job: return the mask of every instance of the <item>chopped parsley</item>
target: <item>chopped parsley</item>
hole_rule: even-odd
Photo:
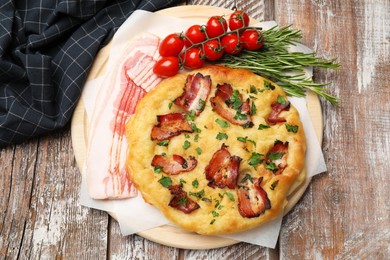
[[[243,143],[249,142],[253,144],[255,146],[256,146],[256,142],[250,139],[249,140],[247,136],[245,137],[237,137],[237,140],[241,142],[245,142]]]
[[[163,167],[161,166],[155,166],[154,169],[155,174],[156,173],[160,173],[162,171]]]
[[[212,217],[218,217],[219,215],[219,213],[215,211],[213,211],[210,213],[214,216]]]
[[[168,107],[170,110],[173,104],[173,102],[170,102],[168,105]]]
[[[254,85],[250,85],[250,93],[255,94],[257,94],[257,89]]]
[[[223,128],[227,128],[230,127],[230,123],[224,120],[220,119],[217,118],[215,121],[217,124]]]
[[[194,181],[193,179],[192,185],[194,188],[198,188],[199,184],[198,180],[196,178]]]
[[[274,152],[269,152],[268,154],[268,158],[272,161],[280,159],[283,157],[284,153]]]
[[[200,133],[201,131],[202,130],[198,128],[194,122],[189,122],[191,129],[196,133]]]
[[[233,194],[228,191],[225,192],[225,193],[230,200],[234,202],[235,200]]]
[[[260,164],[263,162],[263,158],[262,160],[263,155],[259,153],[255,152],[253,152],[251,158],[249,160],[248,164],[255,168]]]
[[[186,150],[191,146],[191,143],[187,140],[186,139],[182,147],[182,148]]]
[[[298,125],[293,125],[285,124],[287,131],[290,132],[297,133],[298,131]]]
[[[195,111],[193,110],[191,110],[190,113],[186,114],[185,118],[186,118],[187,121],[194,121],[195,119]]]
[[[158,181],[163,187],[167,188],[171,186],[172,185],[172,181],[170,177],[162,176],[162,178]]]
[[[255,115],[257,113],[257,109],[253,101],[251,104],[251,115]]]
[[[192,196],[197,197],[195,198],[202,199],[204,196],[205,192],[206,191],[202,190],[198,192],[189,192],[189,195]]]
[[[168,146],[169,142],[169,140],[164,140],[159,142],[158,141],[157,145],[162,146]]]
[[[247,173],[241,180],[240,183],[245,183],[248,179],[252,184],[253,182],[254,181],[252,176],[251,175]]]
[[[215,224],[213,223],[217,220],[216,219],[212,219],[212,222],[211,220],[210,225]]]
[[[282,105],[286,104],[286,100],[281,96],[279,95],[278,94],[277,101],[279,104],[284,104]]]
[[[259,130],[267,129],[271,127],[270,126],[262,124],[259,124],[258,129]]]
[[[239,93],[239,91],[238,90],[234,90],[232,94],[232,95],[228,101],[229,104],[231,104],[231,107],[235,110],[239,110],[241,107],[243,103],[240,98]]]
[[[264,88],[268,90],[274,90],[275,88],[275,86],[271,83],[267,81],[264,81]]]
[[[270,187],[271,190],[274,190],[278,184],[279,180],[277,180],[273,182]]]
[[[202,151],[203,150],[199,147],[198,147],[194,150],[196,151],[198,155],[201,155]]]
[[[186,206],[187,204],[187,198],[185,197],[183,197],[176,201],[177,205],[178,204]]]
[[[219,132],[216,137],[216,139],[220,140],[224,139],[228,139],[228,135],[225,133],[223,133]]]
[[[277,167],[275,163],[273,162],[269,162],[271,163],[267,163],[265,168],[272,171],[276,171],[277,169]]]
[[[247,119],[247,115],[246,114],[242,114],[241,111],[237,111],[234,117],[235,120],[243,120]]]
[[[199,102],[197,109],[198,110],[202,110],[204,108],[205,102],[204,100],[200,99]]]
[[[180,187],[184,187],[182,186],[187,182],[185,180],[181,178],[179,182]]]

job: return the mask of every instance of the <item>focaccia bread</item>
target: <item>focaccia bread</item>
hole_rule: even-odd
[[[284,91],[274,83],[247,70],[233,69],[220,66],[209,66],[184,74],[180,74],[164,80],[141,100],[137,106],[136,112],[130,119],[126,126],[129,149],[127,161],[131,178],[141,193],[146,202],[160,209],[165,216],[175,224],[187,230],[203,234],[214,234],[231,233],[253,228],[282,214],[290,188],[297,185],[304,177],[305,153],[306,147],[304,131],[297,111],[289,102]]]

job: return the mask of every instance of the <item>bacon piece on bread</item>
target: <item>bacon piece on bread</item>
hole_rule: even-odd
[[[171,114],[159,115],[157,117],[158,124],[153,127],[151,132],[151,136],[152,140],[163,141],[171,138],[175,136],[179,135],[184,132],[192,134],[193,130],[187,120],[185,114],[179,113],[169,113]]]
[[[155,167],[162,167],[162,171],[167,174],[174,175],[176,175],[182,172],[187,172],[192,170],[196,167],[197,163],[197,160],[193,157],[191,156],[187,159],[179,155],[174,154],[171,158],[161,155],[155,155],[152,160],[151,165]]]
[[[288,142],[283,143],[283,142],[279,140],[275,141],[274,145],[268,152],[265,158],[266,165],[267,165],[270,170],[271,168],[275,175],[277,175],[282,174],[283,170],[287,167],[288,145]]]
[[[197,209],[201,207],[194,201],[187,196],[187,192],[183,191],[182,187],[179,185],[172,185],[168,188],[173,196],[168,205],[183,212],[187,214],[188,214]]]
[[[250,114],[250,106],[249,99],[243,101],[242,95],[236,90],[233,91],[233,89],[230,84],[224,83],[226,84],[218,84],[215,92],[215,96],[210,99],[211,105],[214,111],[227,120],[231,123],[234,124],[243,126],[245,128],[252,127],[253,123]]]
[[[241,216],[247,218],[252,218],[257,217],[264,213],[266,210],[271,208],[270,200],[268,198],[267,194],[260,185],[262,181],[263,177],[252,179],[249,174],[241,174],[239,178],[239,184],[238,182],[239,187],[237,191],[238,199],[238,209]]]
[[[271,107],[271,111],[267,119],[268,119],[268,123],[274,125],[278,123],[281,123],[286,122],[286,119],[282,117],[279,117],[280,113],[283,111],[288,111],[290,107],[290,102],[288,101],[283,102],[285,103],[281,103],[277,102],[272,104]]]
[[[217,151],[213,155],[208,165],[206,166],[205,171],[206,179],[209,181],[208,186],[214,188],[216,187],[223,188],[227,187],[233,190],[236,186],[239,166],[242,159],[237,156],[232,156],[228,150],[226,145],[222,143],[222,147]]]
[[[187,77],[183,92],[181,96],[175,99],[174,103],[179,106],[183,108],[188,112],[195,111],[195,115],[198,116],[203,110],[205,106],[205,102],[210,92],[211,86],[211,80],[210,76],[203,76],[200,72],[194,75],[192,74]]]

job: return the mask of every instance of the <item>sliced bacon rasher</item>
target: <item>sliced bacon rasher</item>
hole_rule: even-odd
[[[160,141],[169,139],[175,136],[179,135],[184,132],[189,133],[193,132],[191,126],[186,119],[186,115],[182,113],[169,113],[171,114],[159,115],[157,117],[158,124],[153,127],[151,132],[151,136],[152,140]]]
[[[152,160],[151,165],[155,167],[162,167],[162,171],[167,174],[172,175],[176,175],[182,172],[187,172],[192,170],[196,167],[197,163],[197,161],[194,157],[190,156],[189,158],[185,158],[179,155],[174,154],[172,157],[169,157],[161,155],[155,155]]]
[[[239,178],[237,194],[238,196],[238,209],[241,216],[247,218],[252,218],[257,217],[264,213],[266,210],[271,208],[270,200],[268,198],[267,194],[261,186],[262,177],[258,178],[247,178],[247,174],[241,174]]]
[[[268,152],[265,158],[265,163],[269,165],[269,164],[274,163],[276,167],[274,171],[274,175],[282,174],[283,170],[287,167],[288,145],[288,142],[283,143],[282,141],[277,140]]]
[[[183,212],[187,214],[188,214],[197,209],[201,207],[197,204],[197,203],[187,196],[187,192],[183,191],[182,187],[179,185],[172,185],[168,188],[173,196],[168,205]]]
[[[282,117],[279,117],[279,116],[282,111],[288,111],[290,107],[290,103],[291,102],[287,101],[283,104],[282,104],[278,102],[272,104],[271,107],[271,111],[267,119],[269,124],[274,125],[274,124],[286,122],[286,119]]]
[[[227,187],[233,190],[236,186],[239,166],[242,159],[237,156],[232,156],[228,150],[226,145],[224,143],[219,150],[214,153],[208,165],[206,166],[205,171],[206,179],[209,181],[208,186],[214,188],[216,187],[223,188]]]
[[[94,199],[122,199],[137,196],[137,191],[130,178],[131,173],[126,169],[126,158],[128,151],[128,146],[125,134],[125,124],[134,112],[137,104],[140,100],[147,92],[155,87],[162,80],[153,74],[153,67],[158,57],[159,37],[146,33],[138,36],[126,44],[123,49],[115,53],[115,57],[109,59],[106,73],[101,84],[99,95],[95,104],[91,120],[86,161],[86,175],[88,192],[90,197]]]
[[[199,115],[203,110],[211,88],[211,80],[210,76],[203,76],[200,72],[194,75],[192,74],[187,77],[183,92],[181,96],[175,99],[174,103],[189,112],[191,111],[195,111],[195,115]]]
[[[243,126],[245,128],[252,127],[253,123],[250,114],[250,106],[249,99],[243,101],[242,95],[237,92],[234,92],[230,84],[224,83],[226,84],[218,84],[216,89],[215,96],[210,99],[211,105],[214,111],[227,120],[231,123],[234,124]],[[241,105],[237,108],[237,101]],[[236,99],[236,102],[232,101],[232,99]]]

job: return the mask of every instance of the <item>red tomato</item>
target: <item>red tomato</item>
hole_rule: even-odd
[[[182,38],[180,34],[174,33],[165,37],[161,42],[159,46],[159,51],[160,55],[164,57],[171,56],[178,56],[182,50],[184,46],[184,41],[183,36]]]
[[[228,34],[222,37],[221,41],[222,47],[223,47],[225,52],[231,54],[235,54],[239,53],[242,49],[242,45],[240,43],[238,35],[235,33],[230,33],[232,34]]]
[[[244,46],[242,47],[248,50],[255,50],[260,49],[263,45],[263,37],[262,33],[257,30],[253,29],[247,29],[249,30],[245,30],[240,37],[241,44]]]
[[[223,56],[224,52],[223,48],[220,45],[218,40],[214,39],[214,40],[207,41],[204,45],[204,49],[203,50],[204,54],[208,60],[213,61],[220,59]]]
[[[181,59],[183,63],[184,67],[191,69],[196,69],[202,67],[205,61],[202,57],[202,53],[201,49],[196,47],[193,47],[188,49],[181,55]]]
[[[230,30],[234,30],[242,28],[249,25],[249,16],[244,12],[240,10],[238,10],[236,11],[230,15],[229,22],[229,26]]]
[[[158,60],[154,66],[153,71],[157,76],[162,77],[164,78],[173,76],[177,74],[179,70],[179,61],[178,57],[174,56],[169,56],[167,57],[163,57]]]
[[[184,40],[185,46],[188,47],[192,46],[194,44],[200,43],[206,40],[206,35],[204,31],[204,27],[203,27],[199,25],[193,25],[186,30],[185,35],[186,36]]]
[[[206,31],[207,35],[209,38],[213,38],[221,35],[227,31],[228,30],[228,26],[226,20],[221,16],[212,16],[214,17],[210,17],[206,25]]]

